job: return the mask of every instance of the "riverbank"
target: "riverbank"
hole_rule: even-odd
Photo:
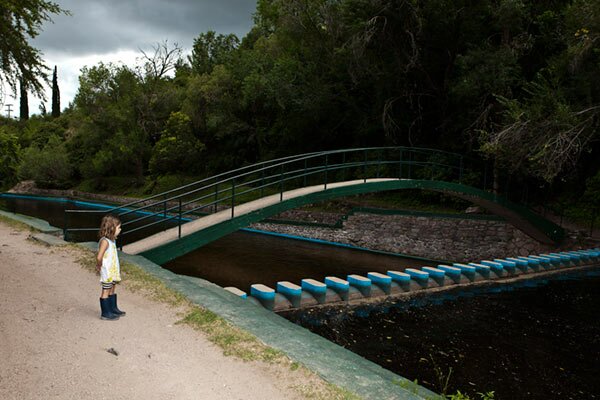
[[[250,362],[224,356],[222,349],[209,341],[205,335],[184,324],[178,324],[185,309],[172,307],[152,300],[142,291],[132,292],[126,278],[119,288],[119,304],[129,314],[118,321],[103,321],[99,319],[98,288],[97,276],[82,267],[78,259],[94,257],[92,253],[72,246],[50,247],[30,240],[30,232],[23,228],[0,220],[0,334],[3,339],[0,344],[0,399],[44,399],[49,398],[72,399],[90,398],[115,399],[215,399],[282,398],[288,399],[346,397],[341,391],[332,391],[327,383],[294,364],[273,364],[255,361]]]

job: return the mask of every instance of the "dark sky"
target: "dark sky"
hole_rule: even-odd
[[[92,66],[101,61],[106,62],[122,63],[133,66],[140,55],[140,50],[151,51],[154,44],[168,40],[169,44],[178,43],[186,55],[190,53],[194,38],[210,29],[220,33],[234,33],[241,38],[248,32],[252,25],[252,19],[257,0],[52,0],[71,12],[71,16],[53,16],[53,23],[47,23],[38,37],[32,42],[34,46],[42,51],[45,62],[52,70],[56,64],[58,71],[59,85],[61,92],[61,108],[65,108],[74,98],[78,85],[79,70],[84,66]],[[30,94],[29,99],[30,113],[39,113],[39,101]],[[18,98],[7,96],[4,100],[4,104],[13,103],[13,109],[18,109]],[[49,88],[47,94],[46,109],[50,109],[49,103],[51,96]]]
[[[220,33],[234,33],[241,37],[246,34],[251,26],[257,0],[66,0],[54,0],[64,8],[72,11],[72,16],[59,16],[54,18],[54,24],[46,25],[42,34],[36,39],[35,44],[48,53],[64,53],[76,55],[94,54],[141,48],[166,39],[190,47],[194,38],[208,30],[214,30]]]

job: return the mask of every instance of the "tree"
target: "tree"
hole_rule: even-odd
[[[151,172],[158,174],[162,174],[172,172],[180,172],[187,173],[197,171],[201,168],[201,154],[206,146],[201,142],[192,134],[190,117],[181,112],[176,112],[171,114],[161,138],[154,147],[149,165]]]
[[[47,21],[51,21],[51,14],[69,14],[66,10],[62,9],[57,3],[44,0],[0,0],[0,86],[6,84],[16,93],[17,84],[21,78],[27,83],[29,88],[38,95],[43,96],[43,85],[47,80],[47,68],[43,62],[40,51],[29,44],[29,40],[35,38],[40,32],[42,24]]]
[[[154,80],[159,80],[167,76],[170,72],[175,70],[177,66],[181,61],[182,48],[175,42],[171,48],[166,40],[161,43],[157,43],[152,46],[153,54],[149,54],[141,50],[143,63],[142,66],[142,72],[137,71],[141,81]]]
[[[232,34],[225,35],[221,34],[217,35],[214,31],[209,31],[201,34],[194,41],[192,55],[188,58],[192,67],[193,71],[199,74],[210,73],[216,65],[225,64],[231,61],[231,56],[239,44],[239,40],[236,35]]]
[[[16,183],[16,173],[20,156],[20,148],[17,136],[11,133],[9,128],[5,125],[0,126],[0,186],[4,186]]]
[[[60,107],[60,92],[58,84],[57,75],[57,68],[55,65],[54,69],[52,83],[52,104],[51,115],[55,118],[59,117],[61,112]]]
[[[29,112],[28,101],[27,88],[25,83],[22,78],[20,81],[20,120],[25,120],[29,119]]]

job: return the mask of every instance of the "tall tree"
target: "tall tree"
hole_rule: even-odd
[[[57,79],[57,67],[55,66],[53,74],[52,85],[52,104],[51,115],[55,118],[60,116],[60,92]]]
[[[217,64],[224,64],[231,61],[231,57],[234,51],[239,45],[239,40],[237,36],[233,34],[224,35],[222,34],[216,34],[213,30],[199,35],[194,41],[192,53],[188,58],[194,71],[199,74],[210,73]]]
[[[29,119],[29,114],[28,99],[27,88],[25,83],[23,79],[21,79],[20,82],[20,120],[25,120]]]
[[[51,14],[68,14],[68,11],[62,9],[57,3],[44,0],[0,0],[0,85],[7,84],[16,94],[17,84],[21,76],[27,83],[29,88],[35,93],[43,96],[43,83],[47,81],[47,69],[42,60],[40,51],[29,44],[29,40],[35,38],[39,33],[44,22],[51,21]]]

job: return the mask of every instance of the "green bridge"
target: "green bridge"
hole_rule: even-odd
[[[134,218],[123,223],[122,239],[135,232],[139,233],[152,227],[160,232],[123,246],[123,251],[130,254],[139,254],[158,264],[162,264],[192,251],[237,230],[287,210],[344,196],[402,189],[417,189],[440,192],[472,202],[501,217],[539,242],[553,244],[560,242],[565,234],[562,228],[528,209],[487,191],[487,172],[480,164],[461,155],[437,150],[408,147],[385,147],[327,151],[304,154],[258,163],[204,179],[182,187],[106,211],[86,211],[66,210],[66,222],[70,213],[81,212],[112,213],[122,217],[128,215]],[[65,237],[70,231],[91,230],[98,228],[71,228],[65,226]]]

